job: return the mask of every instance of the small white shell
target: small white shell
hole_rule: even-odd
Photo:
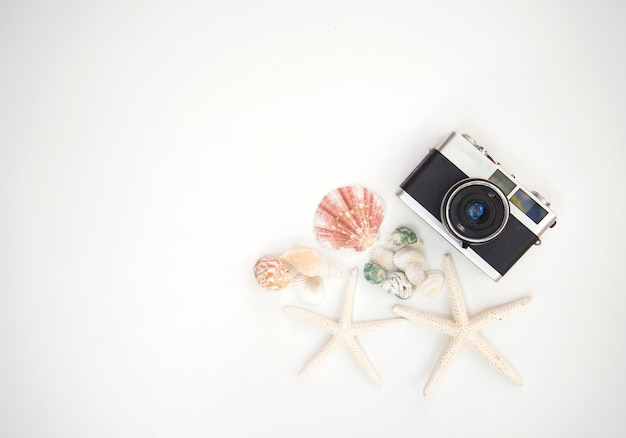
[[[427,270],[426,272],[427,276],[426,280],[417,288],[417,292],[421,294],[429,297],[433,297],[439,294],[442,289],[445,282],[445,276],[443,272],[439,270]]]
[[[348,271],[328,262],[327,260],[321,259],[317,266],[317,276],[324,277],[347,277],[350,271]]]
[[[407,278],[404,273],[397,271],[389,274],[385,280],[381,283],[381,287],[385,292],[396,295],[397,297],[402,299],[406,299],[410,298],[413,294],[414,290],[412,285]]]
[[[410,246],[404,246],[397,251],[393,256],[393,262],[395,266],[399,269],[404,271],[409,264],[415,263],[421,266],[424,262],[424,256],[422,252],[417,248]]]
[[[413,285],[418,286],[422,285],[426,279],[428,275],[422,267],[416,263],[411,263],[405,268],[404,272],[407,278]]]
[[[394,250],[388,249],[381,245],[378,245],[373,247],[370,251],[370,261],[374,264],[379,266],[383,268],[387,271],[394,271],[395,267],[393,260],[394,256]]]
[[[319,304],[323,301],[325,294],[325,289],[320,277],[308,277],[301,273],[297,273],[292,281],[292,287],[297,296],[305,303],[315,305]]]

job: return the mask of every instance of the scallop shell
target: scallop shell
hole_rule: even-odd
[[[326,247],[334,249],[351,248],[357,251],[362,251],[373,245],[379,238],[378,231],[384,218],[385,208],[383,200],[373,192],[363,186],[344,186],[331,191],[322,199],[317,208],[315,218],[315,233],[320,242]]]
[[[387,276],[385,269],[375,264],[371,263],[366,263],[364,267],[364,276],[367,281],[372,284],[378,284],[385,280]]]
[[[347,276],[348,272],[330,263],[321,256],[314,248],[304,247],[294,247],[283,254],[280,259],[293,267],[301,273],[309,277],[314,277],[318,276],[325,277],[340,277]]]
[[[396,228],[392,234],[388,239],[391,242],[395,245],[400,246],[408,245],[413,244],[419,242],[416,234],[411,228],[404,226]]]
[[[401,272],[396,271],[389,274],[385,280],[381,284],[381,288],[388,293],[393,294],[402,299],[407,299],[412,296],[414,291],[413,286],[409,281],[405,275]]]
[[[320,277],[309,277],[301,273],[296,274],[292,282],[292,287],[297,296],[305,303],[315,305],[319,304],[323,301],[325,294],[325,289]]]
[[[269,291],[277,291],[282,289],[290,283],[291,279],[291,273],[288,267],[278,258],[270,256],[264,256],[257,261],[254,266],[254,276],[259,286]]]
[[[424,261],[424,256],[422,252],[417,248],[410,246],[404,246],[395,253],[393,257],[393,262],[397,268],[401,270],[405,270],[408,265],[412,263],[415,263],[419,265],[423,265]]]
[[[421,266],[416,263],[411,263],[405,268],[404,273],[409,281],[415,286],[421,286],[428,276],[425,270]]]
[[[381,245],[378,245],[373,247],[370,251],[370,260],[372,263],[381,267],[388,271],[392,271],[396,269],[393,261],[394,255],[394,251],[385,247]]]
[[[417,288],[417,292],[421,294],[429,297],[433,297],[439,294],[442,289],[445,282],[445,276],[443,272],[439,270],[427,270],[426,272],[427,276],[426,280]]]

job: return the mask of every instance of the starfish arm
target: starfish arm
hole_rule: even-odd
[[[407,321],[405,318],[393,318],[391,319],[368,321],[354,324],[351,328],[351,332],[353,336],[385,329],[391,327],[401,324]]]
[[[416,322],[443,333],[454,337],[458,332],[458,325],[452,321],[438,316],[425,313],[418,310],[399,305],[395,305],[392,309],[395,313],[405,318]]]
[[[343,339],[344,344],[348,350],[352,355],[363,372],[373,381],[378,385],[382,385],[382,379],[369,360],[365,355],[361,348],[354,337],[350,336]]]
[[[341,309],[341,313],[339,319],[339,325],[343,327],[347,327],[351,324],[353,303],[355,293],[357,278],[358,270],[355,268],[351,270],[346,288],[343,304]]]
[[[509,364],[484,340],[476,334],[473,334],[468,340],[468,344],[470,348],[487,361],[490,365],[501,373],[511,381],[521,386],[523,385],[523,379],[515,369]]]
[[[468,318],[461,287],[456,272],[453,260],[451,254],[446,254],[444,258],[444,270],[448,292],[449,301],[455,321],[461,325],[466,325],[468,322]]]
[[[313,368],[327,357],[340,343],[340,338],[336,336],[332,336],[315,354],[299,372],[299,377],[303,377],[309,373],[312,368]]]
[[[337,332],[339,325],[335,322],[327,319],[305,309],[297,307],[291,306],[286,306],[284,309],[286,312],[299,317],[310,322],[319,327],[333,334]]]
[[[478,331],[491,323],[499,320],[503,320],[512,316],[532,302],[532,297],[527,296],[500,306],[485,310],[474,317],[470,323],[472,331]]]
[[[459,337],[454,337],[449,340],[441,354],[427,381],[423,391],[424,396],[430,395],[438,386],[441,380],[447,372],[449,367],[465,343],[463,339]]]

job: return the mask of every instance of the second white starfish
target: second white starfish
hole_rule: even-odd
[[[285,307],[285,311],[300,317],[329,332],[331,337],[302,369],[298,375],[303,376],[324,359],[337,347],[343,344],[352,355],[365,374],[378,385],[382,384],[382,379],[364,353],[355,338],[358,335],[383,329],[407,321],[403,318],[396,318],[355,323],[352,322],[352,310],[357,278],[357,269],[355,268],[350,273],[339,321],[330,320],[302,308],[290,306]]]
[[[513,382],[521,386],[523,382],[522,377],[483,339],[479,336],[478,331],[493,322],[512,316],[532,301],[532,297],[527,296],[503,305],[487,309],[469,320],[463,299],[461,287],[456,273],[451,255],[446,254],[444,261],[444,268],[450,305],[454,317],[453,321],[406,307],[397,305],[392,308],[399,315],[451,336],[439,358],[424,388],[424,395],[427,396],[435,390],[459,351],[466,344],[493,367]]]

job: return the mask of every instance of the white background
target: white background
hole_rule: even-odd
[[[618,1],[273,1],[8,1],[0,3],[0,437],[408,436],[616,436],[624,433],[625,292],[622,280],[625,240],[623,204],[626,112],[624,5]],[[291,291],[265,293],[253,280],[252,265],[263,254],[279,255],[293,245],[319,246],[312,232],[314,210],[326,191],[345,184],[362,184],[377,192],[388,206],[382,234],[402,224],[416,227],[424,240],[428,266],[440,268],[444,253],[454,250],[393,196],[398,184],[451,129],[471,134],[522,181],[548,198],[559,216],[558,225],[497,284],[453,251],[470,314],[530,294],[535,302],[511,319],[487,327],[482,333],[526,380],[522,389],[510,383],[467,348],[463,350],[434,394],[425,398],[421,391],[447,336],[413,323],[360,337],[360,344],[385,380],[380,388],[369,381],[344,349],[337,350],[305,379],[296,374],[328,336],[323,331],[281,310],[286,305],[302,305],[332,319],[338,315],[345,279],[327,279],[327,299],[317,308],[301,304]],[[360,280],[355,301],[354,320],[389,318],[397,299]],[[449,316],[446,292],[432,299],[417,295],[402,304]],[[323,252],[342,266],[363,266],[367,253]]]

